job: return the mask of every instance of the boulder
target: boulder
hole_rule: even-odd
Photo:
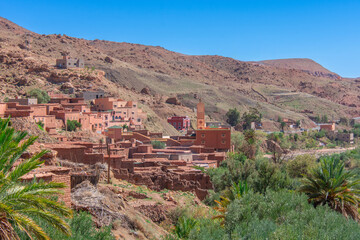
[[[63,83],[61,87],[61,89],[69,89],[74,88],[73,84],[70,82],[65,82],[67,83]]]
[[[107,63],[112,63],[113,61],[110,57],[106,56],[108,57],[105,57],[104,61]]]
[[[166,102],[166,103],[174,105],[181,105],[181,102],[175,97],[171,97],[167,99]]]
[[[150,95],[150,89],[146,87],[141,90],[141,94]]]

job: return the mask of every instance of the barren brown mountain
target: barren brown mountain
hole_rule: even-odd
[[[360,98],[359,93],[360,81],[356,79],[345,79],[309,59],[288,59],[253,62],[246,62],[220,56],[191,56],[174,52],[158,47],[98,40],[91,41],[62,35],[42,35],[31,32],[3,18],[0,18],[0,99],[17,95],[23,95],[30,89],[36,87],[56,91],[64,91],[70,84],[78,91],[101,88],[120,98],[138,100],[148,115],[146,125],[149,129],[171,134],[177,133],[174,129],[166,123],[166,117],[173,115],[185,115],[194,116],[193,109],[200,98],[205,102],[207,114],[213,120],[224,120],[224,115],[229,108],[237,107],[242,113],[252,107],[258,108],[269,122],[279,116],[303,121],[303,126],[312,126],[309,116],[328,114],[329,119],[337,119],[341,116],[351,117],[360,115]],[[71,70],[59,70],[54,68],[56,58],[60,58],[62,52],[68,52],[71,56],[84,58],[87,68],[79,71]],[[182,105],[171,105],[164,102],[170,97],[176,97]]]

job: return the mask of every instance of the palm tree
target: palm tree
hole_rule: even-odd
[[[326,157],[320,160],[320,166],[312,170],[309,176],[305,176],[299,191],[307,194],[309,198],[308,201],[314,204],[315,207],[319,205],[327,205],[331,208],[341,213],[347,217],[352,217],[355,221],[360,221],[358,209],[360,202],[360,192],[359,188],[360,184],[360,179],[351,171],[347,171],[344,167],[344,163],[338,158],[330,157]]]
[[[37,137],[33,136],[27,137],[27,132],[18,132],[9,126],[10,120],[0,120],[0,239],[11,240],[20,238],[16,233],[15,229],[25,232],[31,239],[50,239],[36,221],[40,220],[70,236],[70,227],[62,217],[72,217],[72,211],[59,203],[50,198],[62,192],[59,190],[65,186],[61,183],[32,181],[27,183],[21,181],[21,177],[28,173],[32,170],[38,168],[43,162],[40,158],[48,151],[42,151],[28,159],[21,162],[17,165],[14,164],[27,149],[31,145],[34,143]]]
[[[245,154],[249,159],[255,159],[256,151],[256,132],[252,129],[248,130],[247,129],[244,133],[244,139],[245,141],[242,147]]]
[[[221,225],[224,225],[228,206],[230,205],[230,203],[236,199],[239,199],[243,197],[249,190],[247,183],[247,181],[242,181],[240,180],[238,184],[234,182],[230,189],[230,191],[227,195],[229,196],[220,196],[220,201],[215,200],[217,206],[213,208],[221,214],[219,214],[214,216],[213,219],[221,219]]]

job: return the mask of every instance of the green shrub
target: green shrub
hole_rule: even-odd
[[[65,130],[70,131],[76,131],[77,128],[81,128],[82,124],[75,120],[67,120],[67,129]]]
[[[236,126],[240,121],[240,112],[235,108],[233,109],[229,109],[227,113],[226,114],[227,119],[226,122],[230,124],[232,126]]]
[[[265,195],[251,193],[231,203],[228,209],[226,220],[227,223],[226,228],[233,236],[246,239],[357,239],[360,233],[360,226],[354,221],[346,218],[325,206],[319,206],[315,208],[307,202],[307,196],[283,190],[279,192],[270,191]]]
[[[155,149],[165,149],[166,145],[164,142],[159,141],[155,140],[156,141],[151,141],[152,147]]]
[[[304,154],[306,155],[301,155],[297,156],[293,159],[288,161],[286,165],[289,176],[293,178],[300,178],[303,176],[301,175],[307,174],[310,169],[316,166],[316,158],[314,155]]]
[[[50,98],[47,92],[43,90],[39,89],[33,89],[29,91],[27,95],[28,95],[28,97],[36,98],[37,99],[39,104],[42,103],[48,103],[50,100]]]

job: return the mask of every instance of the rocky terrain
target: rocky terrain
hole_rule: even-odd
[[[265,120],[272,121],[279,116],[300,120],[305,127],[312,124],[308,117],[327,114],[330,120],[345,116],[350,117],[359,115],[360,111],[359,80],[343,78],[309,59],[289,59],[254,62],[246,62],[220,56],[191,56],[169,51],[160,47],[96,40],[91,41],[59,34],[41,35],[25,29],[1,17],[0,20],[0,100],[18,95],[25,95],[28,90],[35,87],[65,93],[70,88],[74,88],[76,92],[101,88],[113,95],[127,100],[134,99],[139,101],[141,107],[148,115],[144,125],[152,131],[161,131],[167,134],[176,134],[176,130],[166,123],[166,117],[174,115],[183,115],[194,116],[193,109],[200,98],[205,102],[207,114],[213,120],[224,120],[224,114],[230,107],[236,107],[243,112],[252,107],[258,108],[263,113]],[[81,70],[59,70],[54,68],[55,60],[65,52],[72,56],[84,58],[86,68]]]

